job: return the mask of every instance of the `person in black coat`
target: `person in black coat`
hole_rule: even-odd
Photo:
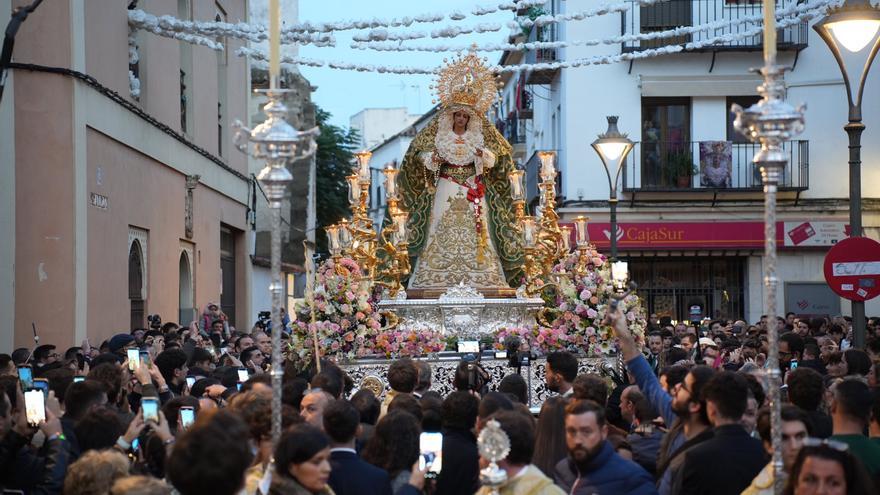
[[[744,376],[728,371],[721,371],[705,385],[702,392],[706,401],[709,420],[714,426],[714,436],[686,452],[683,464],[672,484],[672,493],[686,495],[710,494],[715,495],[739,495],[763,468],[767,461],[761,442],[751,437],[740,423],[747,404],[748,384]]]
[[[473,494],[479,489],[479,454],[477,448],[476,438],[473,432],[478,415],[479,401],[475,396],[466,391],[455,391],[444,400],[442,411],[443,436],[442,451],[443,466],[438,478],[435,495],[450,495]]]
[[[331,469],[328,484],[336,495],[392,495],[389,473],[384,470],[368,463],[360,458],[355,450],[355,441],[360,421],[360,414],[353,404],[345,400],[335,399],[327,405],[323,414],[324,431],[331,439],[330,459]]]

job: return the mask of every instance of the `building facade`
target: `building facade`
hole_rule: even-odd
[[[358,149],[370,149],[382,143],[396,135],[403,129],[407,127],[421,116],[409,114],[407,107],[400,107],[396,108],[366,108],[350,117],[350,127],[358,131],[361,141]]]
[[[147,314],[188,325],[210,301],[220,304],[233,326],[246,327],[250,318],[246,231],[252,190],[246,157],[234,149],[229,121],[247,118],[248,73],[246,60],[233,56],[239,41],[221,38],[226,48],[223,53],[142,32],[133,33],[135,57],[130,57],[127,2],[94,0],[45,2],[24,23],[16,38],[14,61],[21,64],[13,69],[2,101],[3,193],[2,224],[8,234],[0,251],[2,271],[0,349],[30,345],[35,327],[41,342],[65,348],[88,338],[94,346],[113,334],[148,325]],[[147,0],[134,5],[153,14],[196,20],[247,20],[245,0]],[[14,2],[2,0],[0,11],[7,18]],[[133,79],[138,79],[140,92],[133,91]]]
[[[734,131],[730,106],[735,103],[746,107],[757,101],[759,78],[748,71],[762,64],[761,36],[753,36],[695,51],[566,70],[542,70],[504,76],[505,84],[495,123],[512,144],[526,175],[531,200],[537,201],[537,150],[557,150],[563,222],[582,214],[591,218],[591,240],[606,253],[611,235],[618,235],[619,257],[630,261],[632,276],[652,313],[684,320],[691,306],[700,305],[704,317],[741,318],[756,321],[764,311],[763,266],[763,201],[760,178],[751,161],[758,147]],[[849,203],[846,124],[847,108],[843,80],[829,50],[806,22],[779,30],[779,63],[787,67],[788,102],[807,104],[805,132],[784,145],[790,157],[780,187],[778,206],[780,309],[801,314],[849,314],[849,302],[834,295],[824,282],[822,265],[829,248],[847,235]],[[633,1],[628,11],[527,29],[510,41],[565,41],[571,44],[562,48],[503,53],[501,64],[569,61],[704,40],[712,36],[737,33],[737,27],[670,38],[591,45],[577,41],[612,38],[761,14],[761,4],[720,0],[673,0],[644,7]],[[880,183],[880,89],[880,71],[875,67],[867,80],[863,108],[865,131],[862,142],[863,225],[867,236],[877,239],[880,234],[880,193],[871,185]],[[589,144],[607,128],[606,116],[619,116],[619,129],[636,142],[619,180],[618,232],[610,233],[608,209],[609,183],[600,160]],[[597,7],[601,2],[590,0],[551,0],[544,6],[545,13],[572,13]],[[878,300],[866,303],[868,315],[880,313]]]

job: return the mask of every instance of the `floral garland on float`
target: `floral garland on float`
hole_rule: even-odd
[[[604,324],[608,304],[616,294],[611,279],[611,271],[607,258],[590,245],[584,256],[577,251],[568,255],[553,267],[550,280],[543,281],[545,289],[540,293],[546,305],[538,312],[536,325],[498,329],[495,333],[495,348],[504,349],[504,340],[514,336],[524,340],[533,352],[547,353],[558,350],[567,350],[592,356],[608,355],[617,349],[611,327]],[[637,341],[643,342],[647,323],[641,301],[635,294],[627,294],[619,303]],[[577,270],[582,263],[586,265],[583,270]]]
[[[390,357],[426,355],[444,350],[446,345],[440,333],[427,328],[420,329],[398,330],[396,317],[391,313],[378,311],[380,291],[364,289],[357,281],[362,278],[362,271],[356,262],[349,258],[341,257],[323,262],[317,269],[314,290],[314,323],[312,323],[312,307],[305,301],[299,301],[295,307],[295,320],[291,322],[290,355],[296,354],[301,360],[310,361],[314,347],[313,335],[317,336],[317,346],[323,356],[332,357],[339,361],[351,360],[369,356],[381,356]]]

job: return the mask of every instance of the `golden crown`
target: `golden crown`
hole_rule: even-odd
[[[480,59],[472,48],[467,55],[458,55],[450,63],[448,59],[444,59],[446,66],[440,72],[436,83],[431,87],[437,91],[437,99],[433,100],[436,105],[438,101],[444,109],[456,106],[467,106],[472,108],[479,114],[485,113],[494,104],[499,85],[496,77],[484,63],[487,59]]]

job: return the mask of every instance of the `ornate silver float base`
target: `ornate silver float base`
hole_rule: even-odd
[[[365,378],[375,383],[377,378],[386,391],[390,389],[387,380],[387,370],[391,360],[366,359],[339,364],[354,380],[356,388],[361,388]],[[436,391],[443,397],[454,391],[453,381],[460,357],[453,353],[451,355],[425,359],[432,369],[432,383],[431,390]],[[530,407],[538,407],[549,397],[554,394],[546,388],[545,381],[546,358],[532,360],[531,366],[521,368],[521,373],[527,384],[531,385],[531,400]],[[482,367],[491,375],[490,390],[496,390],[504,376],[517,373],[517,369],[508,365],[508,359],[488,359],[484,357],[481,362]],[[617,356],[579,358],[579,373],[593,373],[606,376],[609,370],[617,366]]]
[[[393,311],[400,319],[399,327],[404,330],[438,329],[445,334],[458,336],[460,340],[477,340],[482,335],[490,335],[500,328],[528,325],[534,324],[534,312],[542,307],[544,303],[542,299],[521,297],[504,299],[486,298],[474,288],[461,284],[449,289],[437,299],[406,299],[406,293],[401,291],[396,299],[385,299],[379,302],[380,309]]]

